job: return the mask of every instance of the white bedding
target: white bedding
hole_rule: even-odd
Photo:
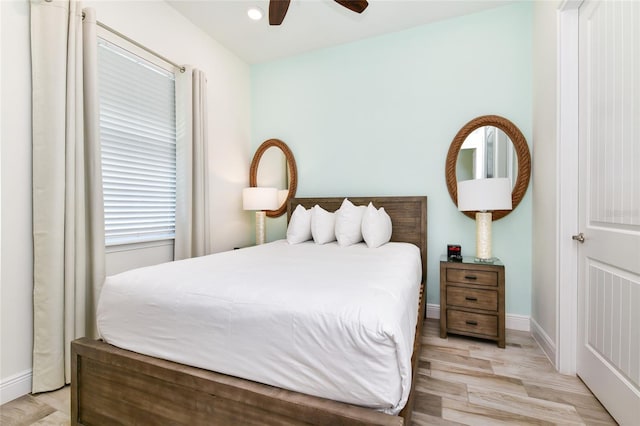
[[[341,248],[335,242],[321,246],[310,242],[294,245],[282,240],[264,245],[139,269],[108,277],[102,291],[97,312],[98,329],[104,340],[121,348],[299,392],[372,408],[396,415],[406,403],[411,383],[411,359],[417,315],[421,269],[420,252],[416,246],[408,243],[390,243],[372,250],[363,243]]]

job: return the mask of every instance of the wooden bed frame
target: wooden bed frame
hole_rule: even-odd
[[[71,366],[72,370],[71,393],[71,425],[159,424],[227,425],[409,425],[415,396],[415,382],[425,308],[427,217],[427,197],[349,197],[354,204],[362,205],[372,201],[376,207],[384,207],[392,219],[393,227],[392,241],[410,242],[418,246],[421,252],[423,270],[414,348],[412,359],[413,370],[412,387],[408,402],[398,417],[373,410],[290,391],[121,349],[100,341],[83,338],[71,342]],[[329,211],[338,210],[343,198],[303,198],[291,199],[288,204],[288,219],[298,203],[308,208],[317,204]]]

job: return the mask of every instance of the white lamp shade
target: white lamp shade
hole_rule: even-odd
[[[275,210],[279,207],[278,202],[278,188],[258,187],[243,188],[243,210],[254,210],[258,211],[267,210]]]
[[[283,205],[289,193],[289,190],[287,189],[283,189],[285,190],[278,190],[278,208]]]
[[[461,211],[481,211],[512,210],[511,187],[511,180],[508,178],[489,178],[487,179],[476,179],[458,182],[457,187],[458,209]]]

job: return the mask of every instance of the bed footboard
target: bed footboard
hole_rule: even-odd
[[[244,425],[404,425],[403,418],[384,414],[373,410],[315,397],[143,355],[120,349],[99,341],[84,338],[72,342],[72,348],[71,425],[139,424]]]

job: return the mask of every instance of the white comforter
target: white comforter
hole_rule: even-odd
[[[373,250],[362,244],[341,248],[335,243],[320,245],[309,242],[292,246],[282,240],[265,245],[138,269],[108,277],[102,290],[97,313],[98,327],[102,337],[110,344],[137,352],[308,394],[368,407],[396,415],[405,404],[411,385],[411,358],[416,324],[421,270],[420,252],[416,246],[404,243],[390,243]]]

